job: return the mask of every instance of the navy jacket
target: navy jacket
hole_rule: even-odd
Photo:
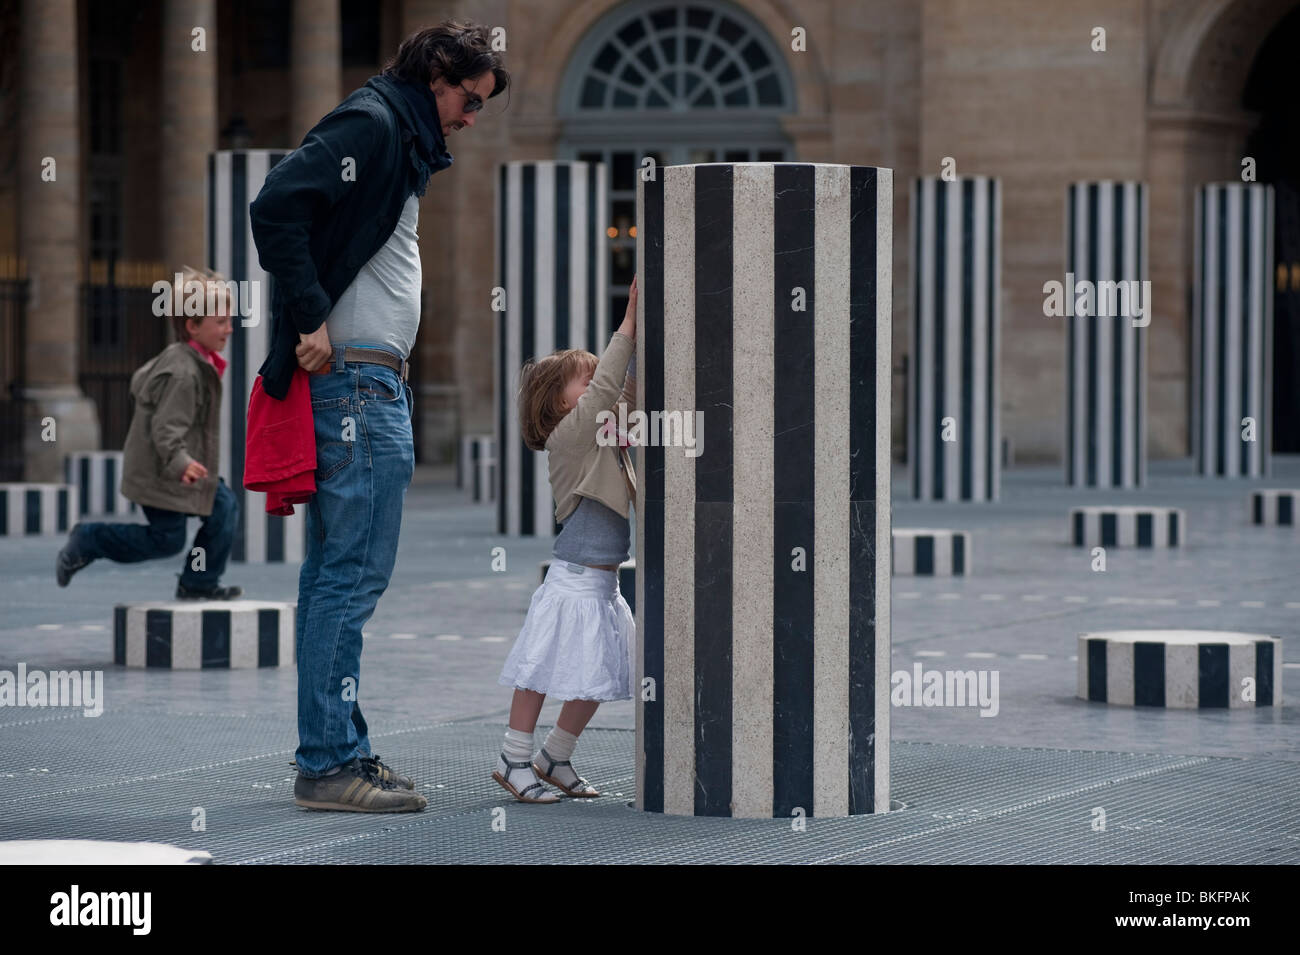
[[[273,167],[250,208],[251,229],[261,267],[272,276],[270,353],[259,370],[266,393],[283,401],[297,364],[295,351],[300,334],[315,331],[364,265],[390,238],[411,192],[423,195],[430,176],[453,163],[433,107],[434,128],[429,130],[393,79],[380,75],[370,79],[309,130],[301,145]],[[424,162],[416,149],[421,136],[434,145],[430,162]],[[347,156],[355,162],[351,174],[345,178]]]

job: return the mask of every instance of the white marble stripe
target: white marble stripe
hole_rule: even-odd
[[[890,722],[892,713],[889,694],[891,645],[890,615],[891,481],[891,433],[887,423],[891,420],[892,374],[893,171],[883,168],[878,170],[876,214],[877,223],[876,304],[876,406],[879,423],[875,430],[877,486],[875,572],[876,599],[875,616],[875,699],[874,804],[877,812],[886,813],[890,807]]]
[[[991,353],[988,370],[993,382],[992,432],[988,444],[990,452],[994,457],[992,472],[994,481],[989,494],[994,501],[1000,499],[1000,479],[1002,467],[1002,440],[1000,406],[1001,361],[1000,356],[1002,300],[1002,258],[1001,253],[1002,233],[1002,192],[1000,180],[994,180],[993,209],[993,243],[990,251],[994,287],[991,291],[992,307],[989,317],[991,324]]]
[[[945,367],[935,372],[944,375],[944,406],[938,410],[941,417],[951,417],[955,425],[956,441],[943,443],[944,465],[944,496],[946,500],[958,500],[961,496],[961,461],[969,451],[967,446],[970,441],[969,423],[962,414],[962,269],[963,249],[962,182],[954,180],[940,185],[946,191],[945,272],[943,279],[945,298],[944,311]]]
[[[916,378],[919,391],[919,411],[916,425],[917,445],[913,467],[918,468],[921,476],[920,499],[924,500],[933,498],[933,475],[934,471],[933,438],[941,416],[936,414],[934,380],[937,369],[933,368],[935,315],[935,282],[936,198],[937,180],[929,178],[921,180],[922,243],[921,247],[919,323],[923,338],[921,351],[915,348],[916,337],[913,333],[914,357],[912,375]]]
[[[1241,270],[1243,259],[1243,200],[1248,200],[1242,188],[1233,187],[1226,190],[1227,197],[1226,276],[1226,309],[1220,320],[1225,322],[1224,346],[1225,350],[1224,375],[1226,398],[1223,410],[1224,420],[1220,423],[1227,449],[1224,460],[1226,477],[1241,475],[1240,460],[1241,441],[1240,424],[1243,413],[1240,401],[1241,378],[1242,324],[1246,319],[1241,310],[1242,287]]]
[[[532,355],[523,355],[524,361],[531,357],[542,358],[555,350],[555,233],[559,216],[569,215],[571,211],[558,209],[555,188],[556,164],[551,161],[536,163],[534,225],[534,346]],[[548,454],[545,450],[534,452],[526,450],[522,453],[533,454],[533,488],[523,488],[523,506],[532,510],[534,536],[544,538],[553,536],[554,520],[554,503],[550,488]],[[586,344],[599,358],[608,342]],[[571,229],[579,229],[577,222],[570,222]]]
[[[972,459],[972,498],[983,501],[991,496],[987,478],[988,459],[992,457],[994,470],[1000,467],[1000,458],[987,432],[988,403],[986,385],[991,372],[991,364],[987,350],[989,284],[988,279],[988,257],[990,253],[987,231],[989,215],[988,177],[978,177],[973,180],[972,234],[970,238],[972,262],[972,397],[968,454]]]
[[[1089,436],[1096,446],[1096,477],[1098,486],[1109,487],[1112,481],[1113,377],[1116,372],[1113,361],[1113,338],[1119,318],[1102,316],[1101,282],[1118,280],[1121,276],[1114,275],[1113,263],[1114,247],[1116,240],[1113,210],[1115,182],[1098,183],[1097,236],[1097,261],[1093,263],[1090,275],[1096,282],[1097,297],[1094,301],[1094,315],[1085,321],[1096,328],[1097,348],[1096,377],[1090,384],[1096,396],[1095,432]]]
[[[520,455],[531,452],[524,447],[520,438],[517,398],[521,366],[526,356],[522,355],[522,323],[521,304],[523,297],[522,263],[523,255],[523,183],[523,166],[517,163],[510,163],[507,168],[506,254],[505,273],[506,305],[506,391],[500,398],[506,403],[505,434],[498,436],[499,447],[508,446],[506,466],[501,474],[501,491],[505,496],[506,535],[519,535],[521,527],[523,502],[520,495],[523,474]]]

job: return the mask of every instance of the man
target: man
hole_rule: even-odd
[[[367,726],[358,704],[362,630],[387,586],[395,560],[404,498],[414,464],[407,365],[419,323],[421,280],[417,235],[418,201],[431,175],[452,165],[445,137],[474,124],[485,101],[505,90],[510,79],[483,26],[452,19],[408,37],[380,76],[373,77],[310,130],[300,147],[275,166],[249,210],[261,266],[274,277],[271,352],[260,370],[267,395],[283,400],[297,365],[309,371],[317,454],[316,492],[307,509],[307,553],[301,570],[297,611],[298,725],[296,804],[315,809],[372,812],[420,811],[428,804],[410,779],[382,763],[370,750]]]

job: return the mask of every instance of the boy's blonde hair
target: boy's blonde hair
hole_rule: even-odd
[[[569,382],[580,374],[594,373],[599,360],[593,353],[580,349],[563,349],[539,359],[528,359],[521,371],[518,407],[521,432],[525,445],[532,450],[543,450],[550,434],[567,413],[562,404],[563,393]]]
[[[179,273],[180,281],[172,283],[172,326],[176,341],[184,343],[191,337],[185,324],[189,318],[201,323],[208,314],[207,307],[210,300],[224,298],[228,315],[235,316],[235,283],[216,271],[183,265]],[[193,281],[203,283],[205,293],[202,315],[186,315],[184,306],[187,295],[186,286]]]

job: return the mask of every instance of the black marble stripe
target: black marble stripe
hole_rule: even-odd
[[[145,662],[147,667],[159,667],[170,668],[172,664],[172,612],[168,610],[145,610]]]
[[[570,348],[570,322],[571,312],[570,293],[571,275],[570,252],[571,230],[576,226],[571,195],[571,168],[568,164],[560,163],[555,167],[555,205],[554,260],[554,337],[556,350]],[[588,209],[588,218],[581,226],[591,232],[593,210]],[[590,341],[587,347],[599,349],[604,343]],[[589,260],[589,268],[595,268],[595,260]],[[589,307],[594,309],[595,303],[591,302]]]
[[[1134,647],[1134,705],[1163,707],[1166,703],[1165,653],[1165,645],[1161,643],[1145,642],[1135,642]]]
[[[512,291],[518,296],[520,304],[521,347],[521,362],[536,356],[535,324],[536,320],[536,166],[526,165],[522,169],[521,225],[522,239],[522,271],[521,288]],[[536,533],[535,512],[537,501],[534,470],[538,453],[527,449],[517,434],[512,436],[521,456],[519,495],[520,517],[519,534],[527,536]]]
[[[1229,704],[1230,682],[1229,659],[1229,648],[1227,644],[1200,644],[1198,648],[1198,696],[1200,708],[1226,708]]]
[[[642,543],[644,566],[639,566],[643,601],[638,622],[643,646],[642,668],[644,677],[654,689],[654,698],[642,702],[642,735],[644,763],[642,805],[646,811],[662,812],[664,807],[664,698],[669,691],[681,693],[682,689],[665,687],[664,679],[664,453],[661,444],[642,447],[638,505],[646,512],[637,516],[637,533]],[[642,290],[643,326],[638,333],[644,350],[644,365],[638,364],[647,409],[664,409],[664,195],[662,178],[643,183],[643,213]]]
[[[1092,638],[1087,641],[1087,684],[1088,700],[1096,702],[1107,702],[1107,641],[1103,638]]]
[[[508,167],[503,163],[499,168],[498,179],[499,212],[497,254],[497,286],[506,292],[505,309],[497,313],[497,386],[496,390],[497,414],[496,442],[497,446],[496,494],[497,530],[499,534],[508,534],[505,484],[512,449],[518,446],[518,436],[507,432],[509,394],[507,385],[509,381],[508,354],[508,327],[507,316],[512,307],[514,290],[508,288],[507,259],[508,252],[509,214],[511,199],[508,180]]]
[[[1272,641],[1265,640],[1255,642],[1256,696],[1256,706],[1271,706],[1274,702],[1274,645]]]
[[[258,610],[258,667],[275,667],[280,664],[279,655],[279,637],[280,615],[281,611],[267,608]]]
[[[974,223],[974,179],[962,180],[961,198],[962,206],[962,250],[961,321],[962,335],[960,344],[961,352],[960,411],[958,435],[961,473],[959,494],[962,501],[974,498],[973,487],[975,456],[984,452],[984,448],[976,448],[973,439],[975,371],[974,364],[974,331],[973,327],[975,299],[974,278],[974,248],[978,241]]]
[[[934,300],[933,320],[934,350],[929,374],[933,382],[933,403],[934,419],[923,423],[923,433],[932,444],[932,496],[940,501],[944,498],[945,458],[941,422],[946,415],[946,338],[946,307],[944,289],[946,272],[947,190],[943,181],[935,184],[935,212],[933,292]]]
[[[203,610],[201,614],[201,668],[230,668],[232,651],[231,614],[229,610]]]

